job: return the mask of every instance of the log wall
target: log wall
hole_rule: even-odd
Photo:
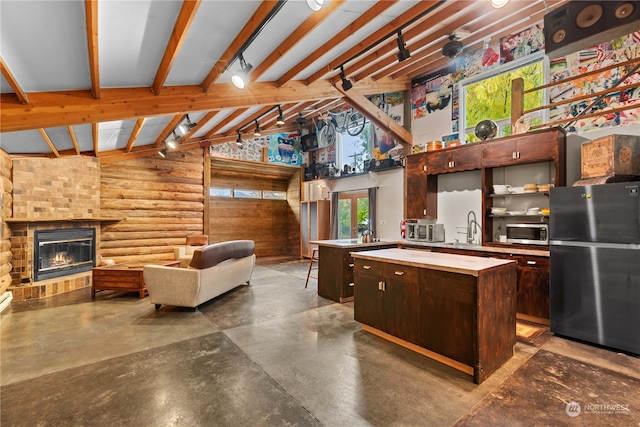
[[[211,186],[223,188],[286,191],[288,200],[247,199],[219,197],[210,198],[209,205],[210,242],[217,242],[236,239],[248,239],[256,242],[256,256],[300,256],[300,235],[299,214],[301,179],[300,168],[295,168],[235,160],[222,160],[212,157],[211,176]]]
[[[4,150],[0,149],[0,294],[5,292],[11,283],[12,279],[11,274],[12,268],[11,235],[11,231],[4,219],[12,216],[12,192],[13,188],[12,179],[12,160]]]
[[[101,230],[101,254],[104,259],[113,259],[116,263],[133,261],[160,260],[170,260],[174,258],[172,246],[185,244],[186,235],[204,234],[204,154],[201,148],[191,150],[170,152],[167,157],[153,156],[103,164],[101,172],[100,205],[102,217],[123,218],[117,223],[103,223]]]

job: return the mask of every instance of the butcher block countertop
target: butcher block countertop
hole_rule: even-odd
[[[478,276],[480,271],[511,263],[515,263],[515,261],[462,255],[457,255],[442,253],[403,249],[383,249],[359,252],[352,252],[352,258],[388,262],[421,268],[426,268],[474,276]]]

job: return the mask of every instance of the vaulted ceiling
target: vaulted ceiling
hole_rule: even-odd
[[[447,65],[451,59],[442,55],[442,47],[454,32],[468,51],[539,22],[548,11],[558,6],[562,0],[513,0],[498,10],[488,1],[352,0],[325,0],[321,10],[313,12],[304,0],[273,1],[229,0],[50,0],[46,1],[0,0],[0,69],[1,73],[0,146],[11,155],[43,155],[53,157],[82,154],[96,156],[106,161],[155,154],[177,125],[186,121],[185,114],[195,126],[179,140],[181,149],[236,140],[237,132],[250,133],[257,118],[263,131],[294,130],[294,119],[350,104],[408,143],[412,136],[368,102],[365,95],[409,89],[411,79]],[[240,68],[240,56],[253,66],[246,89],[237,89],[231,82],[231,75]],[[400,30],[411,57],[399,63],[397,38]],[[341,89],[340,66],[353,84],[351,91]],[[277,127],[278,104],[284,113],[286,125]]]

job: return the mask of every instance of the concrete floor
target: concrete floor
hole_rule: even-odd
[[[201,306],[197,311],[165,306],[157,312],[149,302],[132,293],[103,291],[92,301],[88,289],[43,300],[14,303],[1,316],[0,367],[0,422],[2,426],[115,426],[249,426],[312,425],[335,426],[568,425],[640,425],[640,359],[554,337],[547,333],[532,343],[517,342],[514,357],[480,386],[473,383],[471,377],[365,332],[353,318],[353,303],[339,304],[317,297],[315,279],[304,289],[308,262],[286,262],[256,266],[251,286],[242,286]],[[594,404],[620,404],[618,414],[594,411]],[[582,404],[583,413],[574,418],[567,415],[567,403],[574,401]],[[579,370],[580,375],[558,375]],[[535,388],[526,385],[535,376]]]

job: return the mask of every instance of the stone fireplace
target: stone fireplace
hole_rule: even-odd
[[[14,301],[42,298],[91,286],[91,269],[96,266],[99,259],[99,247],[100,221],[91,219],[59,220],[13,220],[9,219],[12,231],[11,240],[12,261],[13,267],[11,273],[12,283],[9,289],[13,294]]]

